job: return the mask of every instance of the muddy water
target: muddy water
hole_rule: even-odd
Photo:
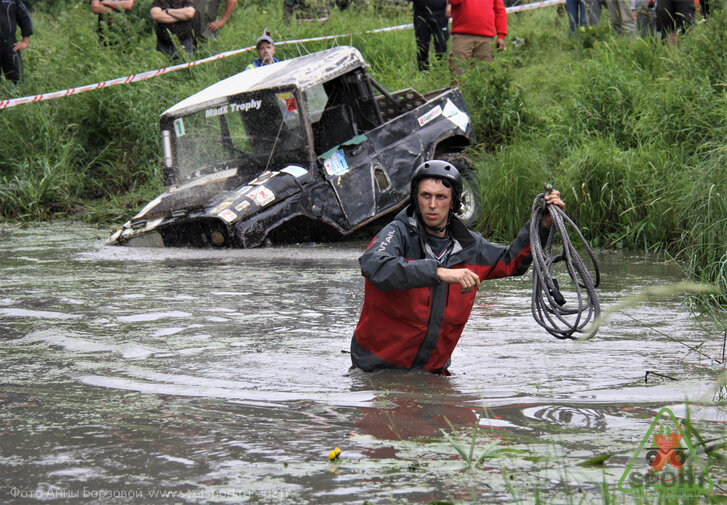
[[[704,438],[725,437],[726,410],[713,402],[723,338],[698,328],[677,297],[619,311],[593,341],[579,344],[555,340],[536,325],[529,313],[530,276],[487,283],[452,360],[453,377],[388,371],[372,374],[349,372],[348,344],[362,303],[363,284],[356,262],[364,243],[226,251],[113,248],[100,245],[107,233],[77,224],[22,228],[6,226],[0,232],[0,352],[3,370],[0,397],[0,503],[345,503],[510,502],[515,497],[530,502],[537,495],[560,502],[602,503],[601,483],[608,482],[612,499],[629,500],[614,488],[660,407],[668,407],[678,416],[685,416],[688,401],[692,423]],[[609,306],[640,288],[682,280],[679,269],[635,254],[601,253],[603,306]],[[473,425],[481,426],[474,454],[491,453],[479,467],[469,471],[442,429],[468,450]],[[612,455],[603,467],[584,467],[577,464],[602,453]],[[708,472],[717,485],[725,487],[725,469],[709,464]],[[329,464],[328,453],[336,446],[343,451],[338,461]]]

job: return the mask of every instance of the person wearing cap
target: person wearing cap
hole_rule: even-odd
[[[362,311],[351,342],[351,358],[354,367],[369,372],[384,368],[403,369],[421,369],[447,376],[451,355],[468,320],[481,281],[525,274],[531,262],[529,224],[523,225],[512,245],[506,246],[487,241],[478,233],[467,229],[455,214],[461,205],[462,179],[457,169],[447,161],[431,160],[420,165],[413,174],[410,185],[410,204],[376,235],[359,261],[366,282]],[[558,191],[554,190],[544,198],[546,203],[565,208]],[[544,244],[553,219],[546,213],[542,220],[544,231],[540,238]]]
[[[193,52],[193,37],[192,20],[195,14],[195,9],[192,5],[191,0],[153,0],[150,14],[153,21],[157,38],[156,50],[176,58],[176,50],[172,39],[172,35],[176,36],[180,44],[189,55]]]
[[[275,51],[274,42],[270,35],[270,31],[266,30],[261,36],[257,38],[255,47],[259,58],[248,65],[247,69],[251,69],[279,62],[279,60],[274,57]]]

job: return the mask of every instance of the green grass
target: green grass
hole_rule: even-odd
[[[484,210],[479,229],[494,240],[509,241],[529,215],[532,200],[549,181],[563,192],[569,213],[595,246],[634,249],[665,253],[683,261],[693,278],[716,285],[720,291],[712,300],[725,305],[727,297],[727,38],[727,13],[721,10],[707,22],[699,23],[675,48],[653,40],[629,40],[612,36],[605,14],[601,25],[571,38],[565,20],[551,7],[509,16],[508,48],[489,66],[476,65],[461,80],[479,142],[469,153],[479,169]],[[134,214],[144,202],[162,191],[158,117],[169,106],[212,83],[242,70],[254,56],[248,53],[136,83],[0,111],[0,219],[35,220],[73,218],[112,226]],[[148,14],[151,0],[137,0],[133,13],[119,20],[126,32],[116,46],[105,47],[97,42],[95,17],[84,1],[67,5],[56,0],[32,1],[35,33],[24,56],[26,80],[17,87],[0,80],[0,98],[24,96],[73,87],[170,65],[169,59],[154,50],[155,40]],[[277,56],[287,58],[343,43],[359,47],[376,79],[389,90],[411,87],[425,91],[448,86],[450,79],[446,61],[434,63],[430,73],[417,73],[413,32],[407,30],[362,36],[363,30],[412,22],[409,11],[355,5],[342,12],[332,8],[327,23],[283,23],[281,2],[242,1],[220,36],[199,49],[195,58],[250,45],[266,26],[276,40],[353,33],[336,41],[277,46]]]

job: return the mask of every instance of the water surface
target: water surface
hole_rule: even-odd
[[[588,503],[601,503],[604,480],[621,501],[629,497],[613,490],[659,409],[665,407],[684,417],[688,402],[693,425],[704,438],[724,437],[727,414],[715,391],[723,338],[697,326],[679,296],[619,311],[593,340],[583,343],[556,340],[535,324],[530,314],[530,276],[485,282],[451,364],[452,377],[390,371],[368,374],[349,370],[348,346],[363,300],[363,281],[356,261],[366,244],[351,243],[244,250],[143,249],[102,246],[106,232],[78,224],[0,228],[0,352],[4,369],[0,394],[0,503],[344,503],[511,502],[514,496],[530,501],[536,492],[559,503],[584,494]],[[639,289],[684,280],[678,268],[640,255],[606,252],[598,254],[602,269],[601,303],[606,308]],[[494,453],[471,472],[441,430],[467,447],[475,424],[482,426],[474,454]],[[582,467],[577,464],[599,454],[613,454],[603,467]],[[725,470],[710,465],[708,471],[717,486],[725,487]],[[333,464],[327,455],[336,446],[343,452]]]

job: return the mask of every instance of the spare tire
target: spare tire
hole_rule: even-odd
[[[468,157],[461,153],[446,153],[438,155],[438,159],[448,162],[455,166],[461,174],[463,182],[462,195],[462,204],[460,210],[456,215],[468,228],[474,227],[480,219],[481,213],[481,206],[479,200],[479,179],[474,165]]]

